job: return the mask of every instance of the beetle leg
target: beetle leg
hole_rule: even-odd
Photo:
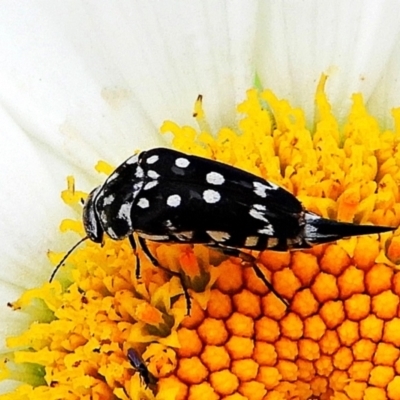
[[[138,255],[135,237],[133,235],[129,235],[128,239],[135,255],[136,261],[136,265],[135,274],[137,279],[140,279],[141,276],[140,271],[140,259]]]
[[[183,290],[186,303],[187,315],[190,315],[191,307],[191,299],[186,286],[183,278],[182,273],[169,270],[168,268],[161,266],[157,259],[153,255],[148,247],[145,239],[139,236],[138,237],[138,243],[141,248],[145,254],[149,259],[153,265],[159,268],[167,273],[168,275],[175,276],[179,279]],[[129,236],[130,240],[133,235]],[[134,242],[136,240],[132,239]],[[135,246],[134,250],[136,250]],[[136,242],[135,245],[136,246]]]
[[[238,257],[243,261],[250,264],[254,271],[256,275],[275,296],[289,309],[289,302],[278,293],[275,289],[270,281],[266,278],[264,274],[260,268],[257,264],[256,258],[250,254],[242,251],[240,249],[227,247],[218,245],[214,246],[209,246],[229,256]]]

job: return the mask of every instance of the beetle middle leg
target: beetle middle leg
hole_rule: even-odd
[[[179,280],[181,284],[183,290],[186,303],[187,315],[190,315],[191,307],[191,299],[181,273],[169,270],[168,268],[161,266],[157,259],[153,255],[148,247],[145,239],[139,236],[137,238],[139,247],[140,247],[153,265],[158,268],[164,271],[171,276],[176,276]],[[138,255],[136,241],[134,236],[130,234],[129,239],[130,243],[134,251],[136,259],[136,269],[135,273],[137,279],[140,279],[140,259]]]
[[[255,257],[248,253],[242,251],[236,248],[233,248],[221,246],[209,246],[223,253],[228,256],[238,257],[243,261],[250,264],[254,271],[256,275],[275,296],[289,309],[289,302],[284,298],[277,292],[272,284],[266,277],[259,266],[257,265],[257,261]]]

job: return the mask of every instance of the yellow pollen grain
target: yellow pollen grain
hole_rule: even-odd
[[[399,316],[400,274],[396,266],[400,258],[400,240],[397,232],[342,240],[295,252],[264,251],[251,253],[265,277],[289,304],[289,309],[257,277],[251,264],[201,246],[147,243],[163,268],[174,270],[174,276],[155,267],[141,253],[141,278],[135,276],[136,261],[128,241],[113,241],[106,237],[103,246],[87,241],[68,258],[55,282],[29,292],[9,307],[17,312],[34,313],[36,322],[24,333],[7,340],[12,357],[0,363],[0,376],[33,377],[26,363],[32,363],[40,373],[34,382],[21,386],[9,397],[2,395],[0,399],[30,400],[38,398],[176,400],[195,399],[306,400],[361,400],[400,399],[400,320]],[[392,110],[395,128],[381,133],[376,119],[369,115],[360,95],[353,95],[349,114],[342,124],[338,124],[324,91],[327,76],[323,76],[318,85],[315,100],[317,115],[312,133],[308,128],[304,112],[279,99],[270,91],[249,90],[237,110],[236,123],[211,133],[201,97],[196,101],[194,113],[196,128],[166,121],[161,128],[162,133],[172,133],[172,146],[181,151],[221,161],[253,173],[285,188],[298,197],[304,207],[324,217],[359,224],[400,225],[400,110]],[[147,388],[141,383],[140,374],[126,357],[132,348],[156,380]],[[88,194],[77,191],[72,177],[62,199],[80,214],[81,202]],[[84,228],[79,217],[62,222],[60,230],[71,235],[84,236]],[[178,274],[187,285],[191,301],[191,314],[186,316],[187,306]],[[95,169],[109,175],[114,168],[100,161]],[[49,258],[54,265],[62,258],[62,254],[49,251]]]

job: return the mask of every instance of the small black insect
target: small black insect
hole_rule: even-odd
[[[139,374],[140,376],[141,383],[145,385],[146,388],[150,386],[154,386],[157,382],[157,378],[148,370],[143,359],[142,358],[134,349],[130,348],[127,353],[129,361]]]
[[[346,237],[387,232],[395,229],[387,226],[358,225],[328,220],[306,210],[297,198],[283,188],[245,171],[219,162],[165,148],[156,148],[130,157],[113,172],[102,185],[94,189],[87,198],[83,211],[83,221],[87,237],[81,241],[88,239],[101,244],[105,233],[113,240],[120,240],[128,237],[135,250],[137,246],[132,234],[137,233],[138,244],[154,264],[159,265],[146,246],[146,240],[173,243],[201,243],[230,255],[242,257],[245,261],[254,261],[243,249],[261,251],[267,249],[278,251],[309,248],[315,245],[333,241]],[[254,270],[272,292],[279,296],[254,262]],[[57,266],[51,278],[70,253],[74,247]],[[186,298],[190,308],[190,299],[183,285]],[[141,273],[137,262],[137,277]]]

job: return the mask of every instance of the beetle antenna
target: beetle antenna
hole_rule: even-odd
[[[90,237],[86,236],[85,237],[78,241],[65,255],[62,259],[57,265],[54,269],[50,277],[49,282],[50,283],[52,282],[56,274],[59,269],[64,263],[69,256],[78,246],[89,238]]]

